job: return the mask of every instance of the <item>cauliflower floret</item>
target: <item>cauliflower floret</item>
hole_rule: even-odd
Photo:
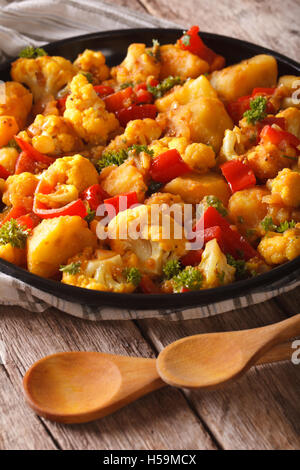
[[[91,73],[96,82],[99,83],[105,80],[109,77],[109,69],[105,62],[105,56],[99,51],[95,51],[86,49],[83,53],[79,54],[73,65],[79,70],[85,72]]]
[[[232,266],[227,263],[226,256],[222,252],[215,238],[206,243],[205,249],[202,255],[202,259],[199,268],[203,275],[204,281],[203,288],[210,288],[228,284],[234,281],[235,277],[235,273],[236,269]]]
[[[271,265],[275,265],[284,263],[284,262],[292,260],[300,255],[300,229],[297,228],[287,230],[283,233],[268,232],[263,238],[258,246],[258,251],[265,260],[267,264]]]
[[[271,198],[268,198],[268,202],[272,202],[276,204],[284,204],[284,205],[296,208],[300,206],[300,173],[296,171],[293,171],[288,168],[286,168],[279,172],[275,179],[269,180],[267,182],[267,186],[270,190],[272,194]]]
[[[275,178],[280,170],[286,167],[291,167],[296,159],[296,152],[295,148],[287,147],[285,151],[281,151],[278,147],[270,143],[262,145],[257,145],[254,149],[249,151],[246,155],[247,161],[249,165],[252,169],[258,178],[263,181],[270,178]]]
[[[68,265],[72,263],[78,264],[78,272],[71,274],[67,271],[63,272],[62,283],[69,284],[79,287],[95,290],[124,293],[130,293],[134,291],[136,287],[134,284],[125,281],[124,270],[126,267],[122,258],[118,253],[108,250],[98,249],[94,251],[91,247],[88,247],[80,254],[73,257],[68,260]]]
[[[133,120],[128,123],[124,132],[124,133],[116,137],[109,144],[105,149],[105,152],[110,151],[117,151],[126,148],[135,144],[144,145],[148,145],[153,141],[159,139],[162,133],[162,128],[155,120],[148,118],[140,120]]]
[[[62,216],[51,219],[45,219],[36,227],[35,227],[27,240],[27,250],[28,270],[33,273],[47,278],[51,277],[58,273],[60,265],[66,264],[67,260],[87,247],[97,247],[97,238],[88,227],[87,222],[78,216]]]
[[[87,159],[78,154],[70,157],[65,157],[57,159],[42,175],[42,179],[52,188],[54,188],[53,192],[49,194],[43,194],[39,193],[35,196],[39,201],[51,208],[57,208],[79,198],[80,193],[88,187],[98,183],[98,174],[92,163]]]
[[[118,66],[111,68],[111,76],[116,79],[118,83],[132,82],[134,83],[145,82],[148,76],[151,76],[155,78],[159,78],[160,68],[160,63],[153,55],[147,54],[147,50],[145,44],[131,44],[128,48],[127,55],[123,62]]]
[[[0,151],[0,165],[4,167],[10,174],[13,174],[15,170],[15,166],[19,153],[15,148],[11,147],[3,147]]]
[[[7,145],[9,141],[13,138],[13,136],[17,134],[19,130],[19,127],[14,116],[0,116],[0,147]]]
[[[22,173],[17,175],[13,175],[8,177],[5,183],[3,195],[2,199],[4,204],[8,206],[21,206],[25,207],[28,211],[32,211],[34,193],[38,182],[38,178],[31,173],[27,172]]]
[[[291,133],[297,137],[299,140],[300,138],[300,110],[295,107],[290,107],[286,109],[277,114],[276,117],[281,117],[285,119],[285,130]],[[300,85],[300,78],[299,80],[299,87]]]
[[[220,164],[233,159],[237,159],[239,155],[245,153],[247,141],[247,136],[243,135],[241,129],[236,126],[231,130],[229,129],[225,130],[225,133],[221,149],[219,154],[218,161]]]
[[[139,264],[138,267],[143,272],[152,275],[161,275],[163,266],[168,259],[177,259],[184,255],[186,251],[186,240],[184,235],[182,226],[175,222],[173,218],[165,212],[155,211],[151,211],[151,206],[147,205],[141,205],[137,207],[120,212],[110,222],[108,226],[107,232],[110,245],[113,250],[123,255],[127,252],[132,252],[136,255]]]
[[[109,195],[114,196],[119,194],[123,194],[135,191],[137,194],[139,202],[143,202],[144,200],[147,189],[142,172],[137,168],[134,159],[129,158],[121,165],[116,167],[112,166],[103,169],[100,175],[99,179],[102,187]]]
[[[261,233],[260,223],[268,213],[268,206],[264,201],[265,196],[269,195],[269,191],[265,187],[257,186],[255,187],[235,192],[230,198],[228,206],[228,212],[231,222],[237,226],[239,231],[244,235],[247,235],[253,233],[254,238]]]
[[[98,96],[93,87],[82,74],[78,74],[73,79],[70,85],[71,92],[66,101],[66,109],[64,113],[64,118],[71,123],[78,135],[87,143],[96,145],[105,143],[110,133],[114,131],[119,127],[119,123],[114,114],[106,111],[104,102]]]
[[[179,46],[172,44],[167,44],[160,47],[160,54],[161,66],[159,79],[164,79],[171,75],[172,76],[179,76],[183,79],[194,78],[209,71],[209,64],[205,61],[196,55],[186,50],[182,50]]]
[[[76,70],[70,61],[60,56],[42,56],[34,59],[24,58],[20,58],[12,63],[11,75],[14,81],[26,84],[30,89],[33,95],[34,102],[40,101],[43,97],[51,95],[55,98],[59,90],[61,90],[72,78],[76,74]]]
[[[44,116],[40,114],[36,116],[34,122],[29,127],[27,131],[28,135],[32,138],[32,143],[33,147],[43,154],[56,155],[67,154],[79,150],[84,146],[81,140],[75,132],[73,128],[63,117],[54,115]]]
[[[19,128],[22,129],[26,125],[26,121],[32,105],[32,95],[24,86],[17,82],[7,82],[4,84],[5,88],[5,100],[1,99],[0,102],[0,116],[14,116]]]

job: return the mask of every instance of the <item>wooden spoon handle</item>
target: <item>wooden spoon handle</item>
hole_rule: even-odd
[[[287,360],[291,360],[292,352],[293,354],[292,342],[288,342],[286,343],[280,344],[276,346],[275,346],[264,354],[257,360],[255,365],[259,365],[264,364],[278,362]]]

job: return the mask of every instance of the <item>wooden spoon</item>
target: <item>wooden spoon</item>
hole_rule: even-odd
[[[215,389],[239,377],[258,361],[260,357],[274,346],[300,334],[300,313],[284,321],[265,327],[247,330],[197,335],[181,339],[167,346],[159,355],[157,359],[157,369],[162,379],[168,384],[176,387],[210,389]]]
[[[299,314],[297,328],[291,319],[273,326],[243,332],[218,333],[192,336],[171,344],[159,356],[158,361],[151,359],[127,357],[95,352],[63,352],[48,356],[38,361],[27,371],[23,382],[26,400],[36,413],[51,420],[66,423],[77,423],[86,422],[103,417],[150,392],[166,386],[157,372],[157,367],[163,378],[167,376],[167,382],[182,387],[198,387],[207,386],[207,381],[203,374],[203,370],[212,376],[216,369],[214,363],[206,360],[209,349],[208,336],[212,338],[212,357],[216,356],[214,349],[217,343],[221,352],[217,364],[221,362],[231,377],[233,369],[236,377],[247,370],[255,362],[260,364],[291,359],[291,343],[282,344],[263,354],[268,349],[265,342],[263,346],[263,336],[259,331],[274,328],[278,332],[285,325],[286,334],[282,334],[282,340],[300,333]],[[256,336],[262,338],[260,350],[253,348],[252,332],[256,332]],[[240,341],[236,340],[228,343],[228,335],[237,335],[241,333],[247,334]],[[240,357],[250,357],[247,353],[248,344],[254,356],[245,365]],[[175,346],[173,362],[170,352],[173,345]],[[273,341],[268,338],[266,340],[270,348]],[[199,366],[197,371],[197,364],[207,364],[204,369]],[[222,349],[221,344],[225,345],[226,355]],[[287,322],[289,322],[289,335],[287,331]],[[199,377],[194,377],[194,373],[200,373]],[[238,374],[235,359],[240,370]],[[209,372],[210,363],[213,371]],[[237,353],[238,345],[241,352]],[[226,365],[228,360],[231,368]],[[216,387],[219,380],[215,379]],[[233,348],[230,354],[230,344]],[[176,373],[176,363],[179,367]],[[224,383],[224,373],[221,379]],[[187,347],[182,346],[186,341]]]

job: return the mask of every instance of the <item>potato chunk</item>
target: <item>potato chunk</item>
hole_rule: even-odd
[[[5,100],[0,99],[0,116],[13,116],[20,130],[26,125],[27,118],[32,106],[32,95],[21,83],[15,82],[5,82]]]
[[[2,259],[18,266],[25,266],[26,264],[26,249],[22,249],[20,248],[14,247],[9,243],[4,245],[0,245],[0,258]]]
[[[160,47],[160,58],[161,60],[160,79],[164,79],[171,75],[174,76],[179,76],[184,79],[191,78],[195,78],[209,71],[209,64],[198,56],[187,51],[182,49],[176,45],[171,44],[167,44]]]
[[[15,166],[19,153],[15,148],[11,147],[4,147],[0,149],[0,165],[2,165],[10,174],[14,174]]]
[[[0,116],[0,147],[7,145],[7,144],[13,137],[15,135],[18,133],[19,129],[18,125],[14,116]]]
[[[211,145],[216,153],[218,152],[222,144],[225,130],[233,128],[233,123],[220,99],[203,97],[192,102],[174,109],[169,110],[166,114],[167,122],[167,134],[186,137],[190,142],[201,142],[207,145]]]
[[[249,95],[255,87],[271,87],[276,85],[277,77],[277,63],[275,58],[269,55],[258,55],[234,65],[225,68],[219,71],[213,72],[211,76],[211,83],[218,93],[221,99],[225,101],[233,101],[242,96]]]
[[[166,192],[180,195],[184,202],[193,204],[200,203],[204,196],[209,195],[213,195],[219,198],[226,207],[230,196],[230,189],[223,177],[213,172],[211,172],[204,174],[188,173],[188,174],[175,178],[164,186],[163,192]]]
[[[174,88],[174,90],[162,97],[156,100],[155,103],[159,111],[162,112],[166,111],[178,104],[183,105],[191,102],[203,97],[217,98],[217,93],[211,85],[207,78],[203,74],[197,78],[186,81],[183,86],[179,86]]]
[[[51,277],[58,273],[60,265],[65,264],[69,258],[80,252],[87,246],[96,247],[97,243],[97,238],[88,227],[88,223],[78,216],[62,216],[56,218],[43,220],[33,231],[27,241],[27,248],[28,270],[33,273],[47,278]]]

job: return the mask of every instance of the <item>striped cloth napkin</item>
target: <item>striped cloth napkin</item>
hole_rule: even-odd
[[[18,54],[26,45],[41,46],[46,43],[82,34],[106,30],[114,30],[138,27],[175,27],[174,23],[135,12],[122,7],[110,5],[98,0],[26,0],[12,1],[0,0],[0,63]],[[34,312],[44,311],[50,307],[54,307],[66,313],[82,318],[92,320],[115,320],[138,319],[154,317],[175,320],[199,318],[214,315],[264,301],[294,288],[300,284],[299,277],[295,273],[284,281],[271,286],[267,289],[262,288],[252,294],[200,307],[177,310],[128,310],[122,306],[114,308],[102,306],[96,307],[90,307],[66,301],[31,286],[0,272],[0,305],[16,305]]]

